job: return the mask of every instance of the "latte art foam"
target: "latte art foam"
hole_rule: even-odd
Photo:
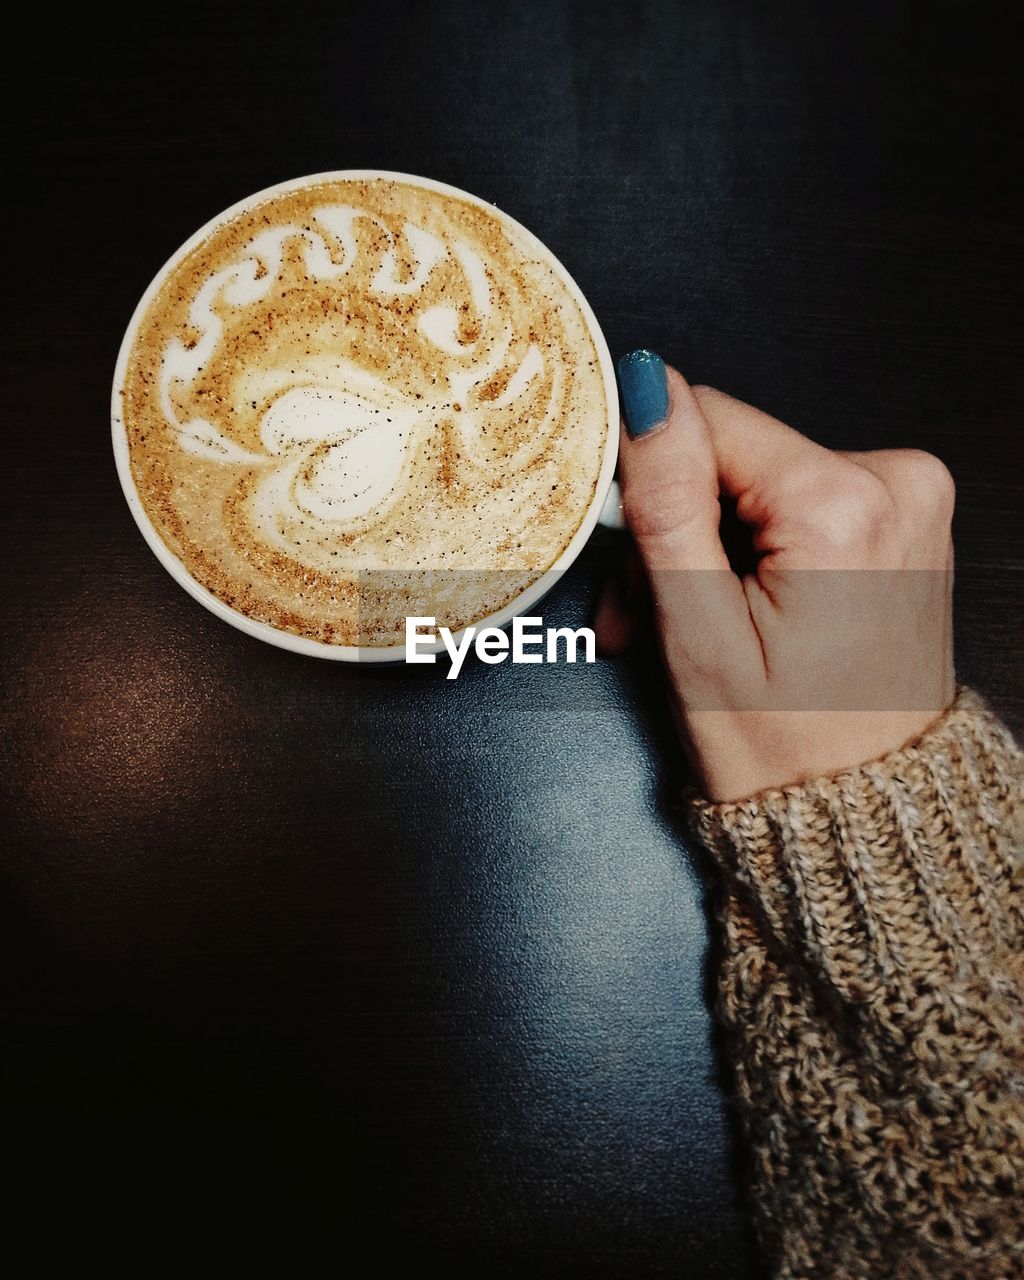
[[[406,615],[429,614],[454,631],[500,609],[540,577],[566,548],[594,497],[608,434],[608,409],[599,357],[582,311],[560,274],[512,224],[466,200],[389,178],[328,181],[278,193],[219,225],[169,272],[141,319],[128,358],[121,397],[134,484],[152,524],[192,577],[236,610],[280,629],[334,644],[402,644]]]

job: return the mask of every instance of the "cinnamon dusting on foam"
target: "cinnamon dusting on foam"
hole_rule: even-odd
[[[171,272],[141,321],[127,366],[123,402],[133,476],[145,509],[164,541],[194,577],[225,602],[254,619],[331,644],[401,645],[407,616],[430,614],[455,631],[501,608],[543,574],[567,546],[592,501],[609,427],[598,355],[578,305],[555,272],[492,213],[455,197],[392,180],[334,181],[280,194],[218,228]]]

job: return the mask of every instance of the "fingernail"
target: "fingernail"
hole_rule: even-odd
[[[637,349],[621,357],[617,363],[628,433],[634,439],[652,433],[667,422],[669,408],[669,399],[665,365],[657,354],[647,349]]]

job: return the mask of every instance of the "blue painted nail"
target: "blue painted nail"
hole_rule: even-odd
[[[618,362],[618,371],[623,400],[628,433],[634,439],[651,433],[666,423],[669,410],[669,399],[665,365],[657,354],[647,349],[637,349],[621,357]]]

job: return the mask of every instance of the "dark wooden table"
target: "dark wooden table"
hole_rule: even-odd
[[[753,1276],[712,1020],[701,866],[678,833],[678,768],[649,651],[584,669],[471,665],[453,686],[436,670],[358,671],[273,650],[216,621],[179,590],[143,544],[119,492],[109,445],[108,397],[115,353],[136,299],[164,259],[202,222],[249,191],[308,171],[367,166],[433,175],[495,201],[540,235],[567,264],[592,302],[614,352],[650,344],[690,375],[752,401],[835,447],[920,446],[941,454],[957,477],[959,667],[1021,731],[1024,345],[1017,46],[981,5],[929,6],[926,21],[894,4],[444,3],[237,7],[109,20],[91,6],[69,20],[42,9],[6,77],[13,152],[4,271],[12,277],[3,390],[4,650],[2,952],[4,1163],[17,1182],[4,1233],[27,1227],[37,1250],[108,1261],[130,1252],[146,1275],[171,1252],[244,1264],[287,1249],[291,1275],[313,1274],[308,1252],[342,1261],[360,1247],[407,1276]],[[598,544],[544,606],[547,624],[585,621],[602,568]]]

